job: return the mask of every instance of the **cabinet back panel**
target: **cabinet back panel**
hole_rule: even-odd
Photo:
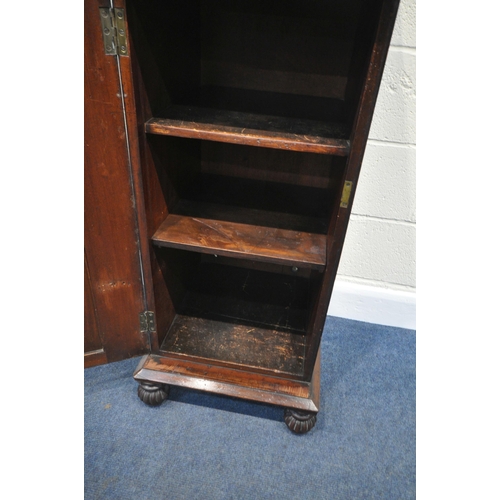
[[[293,152],[171,137],[149,136],[148,142],[155,165],[156,177],[160,185],[169,213],[212,219],[218,219],[278,228],[325,234],[333,205],[341,190],[341,181],[345,167],[345,159],[335,156]],[[156,231],[163,220],[157,219],[152,234]]]
[[[334,122],[340,126],[344,125],[345,116],[344,103],[343,99],[337,99],[307,95],[289,94],[281,92],[274,92],[243,88],[236,88],[212,85],[207,84],[200,87],[199,94],[196,98],[195,104],[203,107],[258,114],[292,118],[298,117],[302,119],[315,120],[327,122]]]
[[[191,315],[215,319],[232,318],[243,324],[247,323],[304,333],[306,332],[313,293],[319,273],[305,268],[294,270],[288,266],[206,254],[170,248],[154,247],[155,256],[160,265],[163,279],[168,289],[177,314]]]
[[[204,0],[202,4],[201,41],[202,45],[201,84],[206,84],[264,91],[332,98],[340,98],[344,96],[354,36],[354,25],[345,21],[345,11],[358,8],[358,1],[349,3],[308,1],[275,1],[249,0],[244,2]]]
[[[209,257],[193,252],[171,249],[157,249],[158,258],[161,262],[165,281],[174,302],[177,315],[168,332],[159,332],[164,340],[160,349],[181,356],[205,358],[221,362],[302,376],[307,332],[316,283],[309,273],[293,273],[277,265],[244,265],[237,259]]]
[[[218,264],[203,261],[187,284],[188,292],[179,311],[181,314],[242,324],[267,327],[282,331],[306,332],[309,315],[310,296],[309,283],[307,279],[291,275],[271,273],[262,271]]]
[[[164,96],[156,98],[152,104],[153,115],[161,117],[169,105],[213,106],[243,112],[331,121],[341,121],[352,118],[357,102],[351,89],[357,89],[362,78],[374,23],[368,14],[379,0],[273,0],[204,0],[178,1],[150,0],[146,2],[130,0],[135,14],[131,22],[131,32],[142,66],[147,88],[155,88],[159,76],[164,83]]]
[[[185,200],[206,204],[208,209],[210,205],[219,205],[221,213],[228,213],[233,209],[237,217],[242,208],[246,211],[260,211],[268,214],[268,223],[260,223],[250,221],[246,223],[293,230],[302,230],[297,227],[286,227],[286,221],[299,224],[302,219],[316,219],[316,223],[309,231],[314,232],[325,233],[328,213],[330,194],[328,190],[245,179],[234,177],[210,175],[204,174],[194,181],[186,193]],[[245,223],[245,221],[234,220],[234,222]],[[279,223],[281,218],[285,226]],[[196,215],[202,218],[202,213]],[[321,230],[315,229],[321,226]]]
[[[265,181],[276,182],[319,188],[330,188],[332,183],[331,179],[336,175],[334,169],[341,169],[345,163],[344,158],[326,155],[292,152],[275,149],[266,149],[247,146],[237,146],[220,143],[205,141],[201,147],[202,158],[201,171],[207,173]]]

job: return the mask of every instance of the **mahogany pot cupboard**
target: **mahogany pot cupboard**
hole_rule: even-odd
[[[314,426],[319,409],[320,343],[399,0],[114,0],[85,0],[85,367],[143,355],[134,374],[141,400],[153,406],[167,399],[170,384],[283,406],[285,422],[293,432],[305,433]]]

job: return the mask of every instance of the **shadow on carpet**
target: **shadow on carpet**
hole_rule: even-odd
[[[328,317],[323,334],[320,409],[316,426],[306,435],[295,435],[285,426],[282,408],[173,387],[168,400],[158,407],[148,407],[137,398],[137,384],[131,376],[140,358],[85,369],[85,500],[152,500],[301,499],[397,499],[415,499],[415,331]]]

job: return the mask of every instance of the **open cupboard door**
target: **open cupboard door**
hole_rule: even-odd
[[[123,87],[119,76],[126,68],[120,68],[119,55],[107,54],[103,34],[104,15],[111,13],[109,0],[85,0],[84,90],[85,122],[84,174],[85,182],[84,252],[85,256],[84,272],[85,308],[84,366],[88,367],[140,355],[150,350],[149,333],[141,328],[140,315],[147,310],[141,259],[136,196],[124,107]]]

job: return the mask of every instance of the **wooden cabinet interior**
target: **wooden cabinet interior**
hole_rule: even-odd
[[[147,1],[129,0],[126,5],[133,76],[145,212],[154,299],[157,349],[142,361],[135,375],[148,394],[161,384],[172,383],[283,405],[296,410],[319,410],[319,347],[371,119],[398,4],[396,0],[217,0],[153,0]],[[340,203],[346,180],[352,183],[352,194],[345,205]]]

